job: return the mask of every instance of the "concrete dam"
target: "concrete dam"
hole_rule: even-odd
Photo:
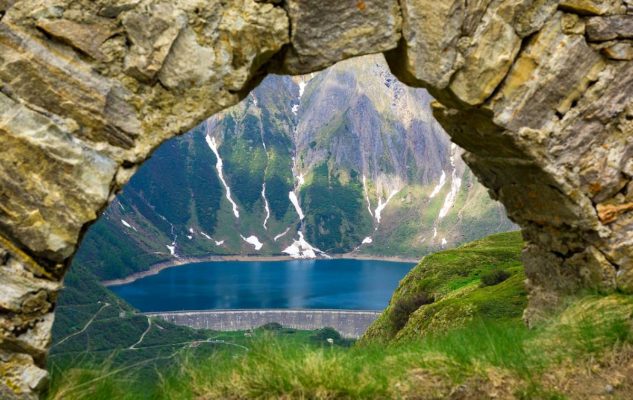
[[[206,329],[220,331],[235,331],[253,329],[269,323],[276,322],[285,327],[303,330],[311,330],[329,327],[336,329],[343,336],[349,338],[359,338],[366,331],[369,326],[381,313],[380,311],[334,310],[297,310],[275,309],[262,309],[258,310],[212,310],[145,313],[148,317],[157,317],[174,324],[200,329]]]

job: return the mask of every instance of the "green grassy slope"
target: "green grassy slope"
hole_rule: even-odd
[[[65,287],[59,298],[53,330],[53,343],[47,364],[52,378],[50,398],[59,399],[122,399],[126,398],[143,399],[154,399],[160,396],[159,382],[162,376],[176,374],[182,362],[187,359],[204,360],[215,358],[229,358],[241,355],[263,336],[276,339],[291,347],[322,346],[330,338],[334,338],[334,346],[348,347],[352,342],[343,338],[335,331],[329,328],[317,331],[302,331],[283,328],[274,324],[249,332],[219,332],[204,330],[197,330],[171,324],[157,318],[148,319],[100,284],[96,277],[84,268],[76,264],[65,277]],[[90,391],[97,387],[97,392]]]
[[[490,399],[633,399],[633,298],[619,294],[585,296],[569,299],[568,304],[536,328],[528,329],[519,318],[525,303],[522,267],[519,261],[521,240],[518,234],[499,234],[447,251],[428,256],[402,282],[388,310],[358,345],[350,347],[326,344],[331,331],[315,335],[303,332],[288,333],[281,329],[260,331],[249,337],[239,333],[225,340],[247,347],[203,353],[188,348],[170,358],[170,366],[159,370],[159,378],[139,380],[138,375],[119,370],[108,363],[89,366],[76,365],[55,373],[49,399],[91,400],[104,399],[206,399]],[[410,299],[425,303],[401,319],[393,318],[395,309],[412,310],[398,305]],[[393,332],[392,323],[402,323],[404,327]]]
[[[74,266],[65,278],[65,287],[59,299],[53,331],[53,343],[49,359],[50,368],[54,371],[59,368],[64,369],[77,363],[101,363],[108,360],[117,366],[138,363],[152,364],[152,359],[158,359],[180,349],[212,337],[213,333],[181,327],[158,320],[149,321],[147,317],[139,314],[133,308],[100,284],[94,275],[79,266]]]
[[[499,321],[519,321],[527,301],[523,282],[525,278],[520,258],[522,243],[520,232],[509,232],[490,236],[454,249],[435,253],[425,257],[401,282],[384,313],[370,328],[365,336],[365,340],[389,340],[393,338],[404,338],[419,337],[429,333],[455,327],[477,318]],[[482,277],[496,270],[507,271],[509,278],[493,286],[482,286]],[[421,296],[429,299],[423,303],[430,303],[418,307],[415,303]],[[395,315],[405,313],[410,315]]]

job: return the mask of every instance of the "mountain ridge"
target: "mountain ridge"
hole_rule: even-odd
[[[89,266],[103,280],[115,279],[148,269],[151,265],[184,257],[194,258],[230,255],[312,257],[334,254],[414,258],[492,233],[515,229],[498,203],[493,202],[460,158],[461,149],[452,144],[430,112],[431,96],[423,90],[407,88],[391,75],[382,57],[374,56],[347,61],[314,75],[295,77],[270,76],[240,104],[206,121],[190,132],[161,146],[90,230],[74,262]]]

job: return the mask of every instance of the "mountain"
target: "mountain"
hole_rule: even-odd
[[[300,77],[270,76],[237,106],[211,118],[187,134],[163,144],[141,168],[100,219],[89,230],[75,260],[103,279],[119,278],[163,261],[219,255],[290,255],[294,257],[309,257],[348,253],[369,256],[393,256],[417,258],[442,248],[451,247],[492,233],[516,229],[499,203],[493,202],[461,159],[461,149],[455,146],[433,118],[430,108],[431,97],[425,90],[408,88],[391,75],[381,55],[345,61],[319,73]]]

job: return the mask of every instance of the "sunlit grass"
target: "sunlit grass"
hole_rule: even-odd
[[[139,380],[132,367],[117,372],[111,365],[85,366],[54,374],[49,399],[84,399],[88,400],[115,399],[192,399],[383,399],[400,398],[412,371],[423,370],[438,376],[450,385],[457,385],[470,378],[484,374],[491,369],[502,371],[518,381],[517,391],[519,398],[562,398],[555,392],[543,391],[539,382],[543,374],[566,360],[583,360],[619,350],[621,346],[633,343],[630,315],[633,305],[625,296],[612,295],[579,300],[541,329],[529,329],[519,322],[476,320],[460,328],[426,336],[419,340],[396,342],[388,345],[369,343],[348,348],[329,344],[320,345],[274,336],[270,332],[257,335],[247,342],[248,351],[219,351],[203,357],[187,352],[174,356],[171,368],[158,372],[152,380]]]

